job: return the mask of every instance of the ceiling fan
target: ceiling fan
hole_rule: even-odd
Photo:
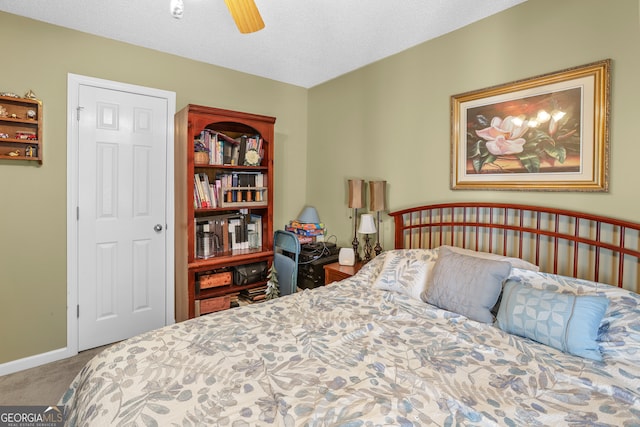
[[[258,31],[262,29],[265,25],[257,8],[254,0],[224,0],[240,32],[244,34]],[[182,18],[184,11],[184,5],[183,0],[171,0],[170,5],[171,15],[178,19]]]

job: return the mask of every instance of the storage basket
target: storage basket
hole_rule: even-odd
[[[209,164],[209,153],[205,152],[201,152],[199,151],[194,153],[194,163],[197,164]]]

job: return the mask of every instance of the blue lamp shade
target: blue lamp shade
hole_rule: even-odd
[[[303,223],[320,223],[319,215],[317,211],[314,207],[310,206],[306,206],[298,216],[298,222]]]

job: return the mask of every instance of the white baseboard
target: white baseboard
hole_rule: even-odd
[[[0,364],[0,376],[6,375],[28,369],[36,367],[52,362],[74,356],[78,353],[66,347],[35,355],[5,363]]]

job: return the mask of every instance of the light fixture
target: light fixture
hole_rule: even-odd
[[[369,234],[373,234],[377,233],[373,215],[369,214],[362,214],[360,220],[360,226],[358,232],[365,235],[364,258],[364,264],[371,260],[372,257],[371,254],[372,249],[370,241]]]
[[[297,219],[298,222],[308,224],[312,224],[310,223],[316,224],[320,223],[319,215],[315,207],[310,206],[306,206],[299,215]]]
[[[386,181],[369,181],[370,195],[370,205],[369,210],[372,212],[376,212],[377,216],[377,227],[376,244],[374,248],[375,254],[377,257],[382,251],[382,247],[380,243],[379,229],[380,227],[380,212],[385,210],[386,190]]]
[[[183,0],[171,0],[170,5],[170,11],[172,16],[177,19],[181,19],[183,17],[184,9],[184,5]]]
[[[240,32],[244,34],[258,31],[264,28],[265,25],[257,8],[254,0],[224,0]]]
[[[365,203],[364,197],[365,195],[365,182],[360,179],[351,179],[347,181],[349,185],[348,202],[348,207],[354,209],[353,217],[354,221],[354,237],[352,242],[352,246],[355,254],[356,262],[359,258],[358,251],[359,242],[357,238],[357,230],[358,224],[357,213],[357,209],[364,207]]]

